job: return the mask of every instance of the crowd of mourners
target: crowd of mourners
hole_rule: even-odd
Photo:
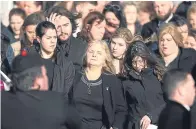
[[[4,129],[196,129],[196,91],[195,87],[196,75],[196,2],[192,1],[183,1],[179,2],[165,1],[50,1],[13,1],[13,7],[9,12],[8,23],[1,21],[1,77],[0,81],[1,95],[1,128]]]

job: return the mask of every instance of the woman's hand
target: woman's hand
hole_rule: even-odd
[[[151,123],[151,119],[146,115],[141,119],[140,124],[140,128],[143,129],[147,129],[147,128],[150,124]]]

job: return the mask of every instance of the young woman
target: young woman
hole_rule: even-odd
[[[133,36],[130,30],[126,28],[119,28],[116,32],[112,37],[112,39],[110,45],[111,53],[114,59],[113,60],[113,64],[115,67],[116,74],[121,74],[119,75],[123,74],[123,69],[124,71],[123,67],[124,55],[126,51],[128,46],[131,44],[133,37]]]
[[[18,8],[14,8],[10,11],[9,16],[9,23],[10,23],[8,27],[8,28],[13,35],[13,36],[15,40],[16,41],[14,42],[19,41],[20,31],[26,17],[26,15],[24,11],[22,9]]]
[[[115,71],[109,49],[105,41],[91,41],[88,46],[84,59],[84,68],[82,71],[76,72],[72,90],[70,93],[70,97],[73,101],[82,118],[82,122],[81,129],[109,129],[113,128],[124,129],[124,124],[126,116],[126,106],[122,90],[122,86],[120,82],[115,75]]]
[[[123,13],[122,7],[120,5],[116,4],[110,4],[106,5],[103,11],[103,13],[106,19],[106,27],[107,33],[106,38],[110,37],[111,38],[110,36],[119,28],[122,27],[126,28],[127,26],[126,19]]]
[[[38,43],[35,43],[31,48],[27,48],[25,49],[31,53],[37,53],[41,56],[46,68],[49,82],[49,89],[54,91],[63,92],[66,97],[68,93],[73,81],[75,73],[74,67],[71,61],[67,60],[64,55],[65,54],[61,48],[57,46],[57,32],[54,24],[48,21],[43,21],[37,25],[36,30],[37,39]]]
[[[133,35],[139,35],[141,32],[141,26],[137,20],[138,10],[135,3],[131,2],[124,2],[123,5],[123,10],[126,20],[127,24],[127,28],[130,30]]]
[[[161,62],[149,49],[145,44],[143,41],[137,40],[139,41],[134,41],[128,48],[126,53],[124,61],[126,69],[127,75],[127,79],[123,82],[123,86],[124,86],[127,103],[129,111],[129,129],[145,129],[151,124],[156,124],[158,121],[159,114],[161,110],[165,103],[161,87],[161,82],[160,82],[165,71],[165,67],[164,66]]]
[[[193,4],[188,10],[187,14],[187,18],[191,29],[194,30],[196,30],[196,5]]]
[[[196,36],[193,32],[189,32],[188,36],[184,45],[185,48],[194,48],[192,49],[196,50]]]
[[[80,38],[85,41],[88,42],[94,40],[102,40],[104,36],[105,32],[106,20],[105,22],[104,14],[103,16],[100,12],[96,12],[97,11],[93,12],[90,12],[84,20],[83,24],[83,28],[82,28],[81,32],[78,33],[78,38]]]
[[[45,19],[44,15],[40,12],[38,13],[34,13],[30,15],[27,17],[26,18],[22,26],[22,28],[20,34],[20,41],[13,43],[8,47],[7,57],[10,64],[11,64],[12,61],[14,57],[18,55],[19,53],[20,55],[21,50],[24,48],[31,47],[33,44],[33,42],[36,38],[35,29],[38,23],[42,22],[40,21],[45,21]]]
[[[166,66],[168,70],[178,68],[182,69],[188,72],[192,72],[193,68],[196,63],[196,51],[192,49],[188,48],[181,48],[184,46],[182,42],[183,40],[181,33],[177,30],[176,26],[171,23],[167,24],[160,30],[158,41],[159,39],[159,52],[161,56],[164,61],[165,65]]]

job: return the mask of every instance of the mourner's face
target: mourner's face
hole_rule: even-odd
[[[194,37],[190,36],[189,37],[188,35],[187,40],[184,45],[186,49],[187,48],[192,48],[196,50],[196,39]]]
[[[20,30],[22,25],[24,21],[24,19],[22,19],[22,17],[18,15],[13,15],[10,20],[10,27],[11,27],[13,32],[17,35],[21,34],[20,33]]]
[[[41,10],[41,6],[39,6],[41,5],[37,6],[34,1],[25,1],[24,4],[24,10],[27,15],[29,15],[35,12],[37,12]]]
[[[61,41],[65,41],[66,40],[71,36],[72,32],[72,26],[71,22],[68,18],[64,16],[61,16],[55,20],[55,26],[57,30],[57,33],[58,37]]]
[[[188,35],[188,27],[185,23],[185,25],[178,27],[177,28],[178,30],[181,34],[183,38],[183,43],[185,43],[187,39]]]
[[[172,1],[154,1],[154,9],[156,14],[158,18],[158,19],[162,20],[166,20],[170,15],[172,11],[173,6]]]
[[[111,27],[113,26],[106,25],[106,28],[109,32],[114,33],[118,27],[117,26],[121,25],[120,24],[120,22],[113,12],[106,12],[105,15],[106,20],[110,23],[116,26],[116,27]]]
[[[92,27],[90,31],[91,37],[92,35],[93,40],[102,40],[105,32],[105,28],[106,24],[105,20],[99,23],[100,20],[96,20],[92,25]]]
[[[126,18],[127,24],[134,24],[136,22],[137,18],[137,10],[135,6],[131,5],[127,5],[124,10],[124,13]]]
[[[143,25],[148,22],[150,21],[150,13],[142,11],[139,11],[138,14],[138,20],[141,25]]]
[[[189,76],[188,74],[187,79],[184,90],[186,90],[185,94],[187,103],[188,103],[188,106],[192,106],[194,102],[195,98],[196,91],[195,88],[195,83],[193,78],[190,74]]]
[[[87,52],[87,64],[93,66],[103,67],[103,66],[105,63],[106,57],[106,53],[102,45],[98,43],[99,44],[93,43],[88,47]]]
[[[190,13],[189,18],[189,22],[192,28],[195,29],[196,29],[196,13]]]
[[[178,46],[171,35],[170,34],[167,34],[163,35],[161,38],[160,36],[159,45],[159,50],[162,55],[162,56],[166,57],[171,55],[177,52],[176,50],[178,50]]]
[[[138,56],[135,56],[132,61],[132,66],[135,71],[140,72],[145,68],[146,68],[147,64],[146,66],[146,61],[142,58]]]
[[[46,32],[41,39],[38,37],[38,41],[40,41],[41,45],[41,47],[45,52],[50,53],[54,52],[54,51],[56,47],[57,41],[57,37],[56,30],[54,29],[47,29]]]
[[[113,38],[110,45],[112,56],[113,54],[113,57],[121,59],[119,58],[122,58],[127,48],[126,41],[125,43],[124,39],[120,38]]]
[[[36,35],[35,28],[36,30],[36,25],[29,25],[25,28],[25,32],[27,37],[29,41],[33,44],[33,40],[36,39]]]

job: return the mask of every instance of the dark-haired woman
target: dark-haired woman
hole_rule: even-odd
[[[13,35],[13,36],[15,40],[16,41],[14,42],[19,41],[20,33],[20,31],[26,17],[26,15],[24,11],[25,10],[23,10],[19,8],[14,8],[10,11],[9,16],[9,23],[10,23],[8,27],[8,28]]]
[[[164,66],[159,60],[148,48],[145,44],[144,42],[137,40],[139,41],[134,41],[130,47],[129,47],[125,56],[125,64],[127,72],[127,80],[123,81],[123,85],[125,90],[126,98],[128,106],[129,112],[129,128],[132,129],[146,129],[150,124],[154,124],[156,125],[158,118],[160,112],[165,103],[163,96],[161,85],[161,80],[163,75],[165,71],[165,67]]]
[[[105,14],[106,22],[106,30],[107,32],[105,36],[106,40],[108,38],[112,38],[110,37],[117,29],[122,27],[127,28],[126,18],[125,17],[123,13],[122,7],[120,5],[116,4],[109,4],[107,5],[106,5],[103,11],[104,16]]]
[[[99,12],[95,12],[97,11],[94,12],[90,12],[84,20],[83,23],[83,27],[81,31],[81,32],[78,33],[78,37],[76,38],[80,38],[86,42],[88,42],[94,40],[102,40],[104,36],[105,32],[105,29],[106,23],[104,15]]]
[[[67,97],[67,93],[68,93],[73,81],[75,73],[74,67],[72,63],[72,62],[65,58],[63,50],[58,46],[57,45],[57,32],[54,24],[50,22],[46,21],[39,23],[36,28],[36,34],[38,43],[34,43],[34,44],[35,45],[28,49],[28,47],[26,50],[31,53],[39,53],[42,58],[47,70],[47,74],[49,79],[49,90],[57,91],[58,92],[63,92]]]
[[[38,23],[42,22],[40,21],[45,21],[45,17],[44,17],[43,13],[39,12],[31,14],[27,17],[26,18],[22,26],[22,28],[20,34],[20,41],[13,43],[8,47],[7,57],[10,64],[11,64],[12,61],[15,56],[19,55],[22,49],[27,47],[31,47],[33,44],[33,42],[36,38],[35,29]]]

